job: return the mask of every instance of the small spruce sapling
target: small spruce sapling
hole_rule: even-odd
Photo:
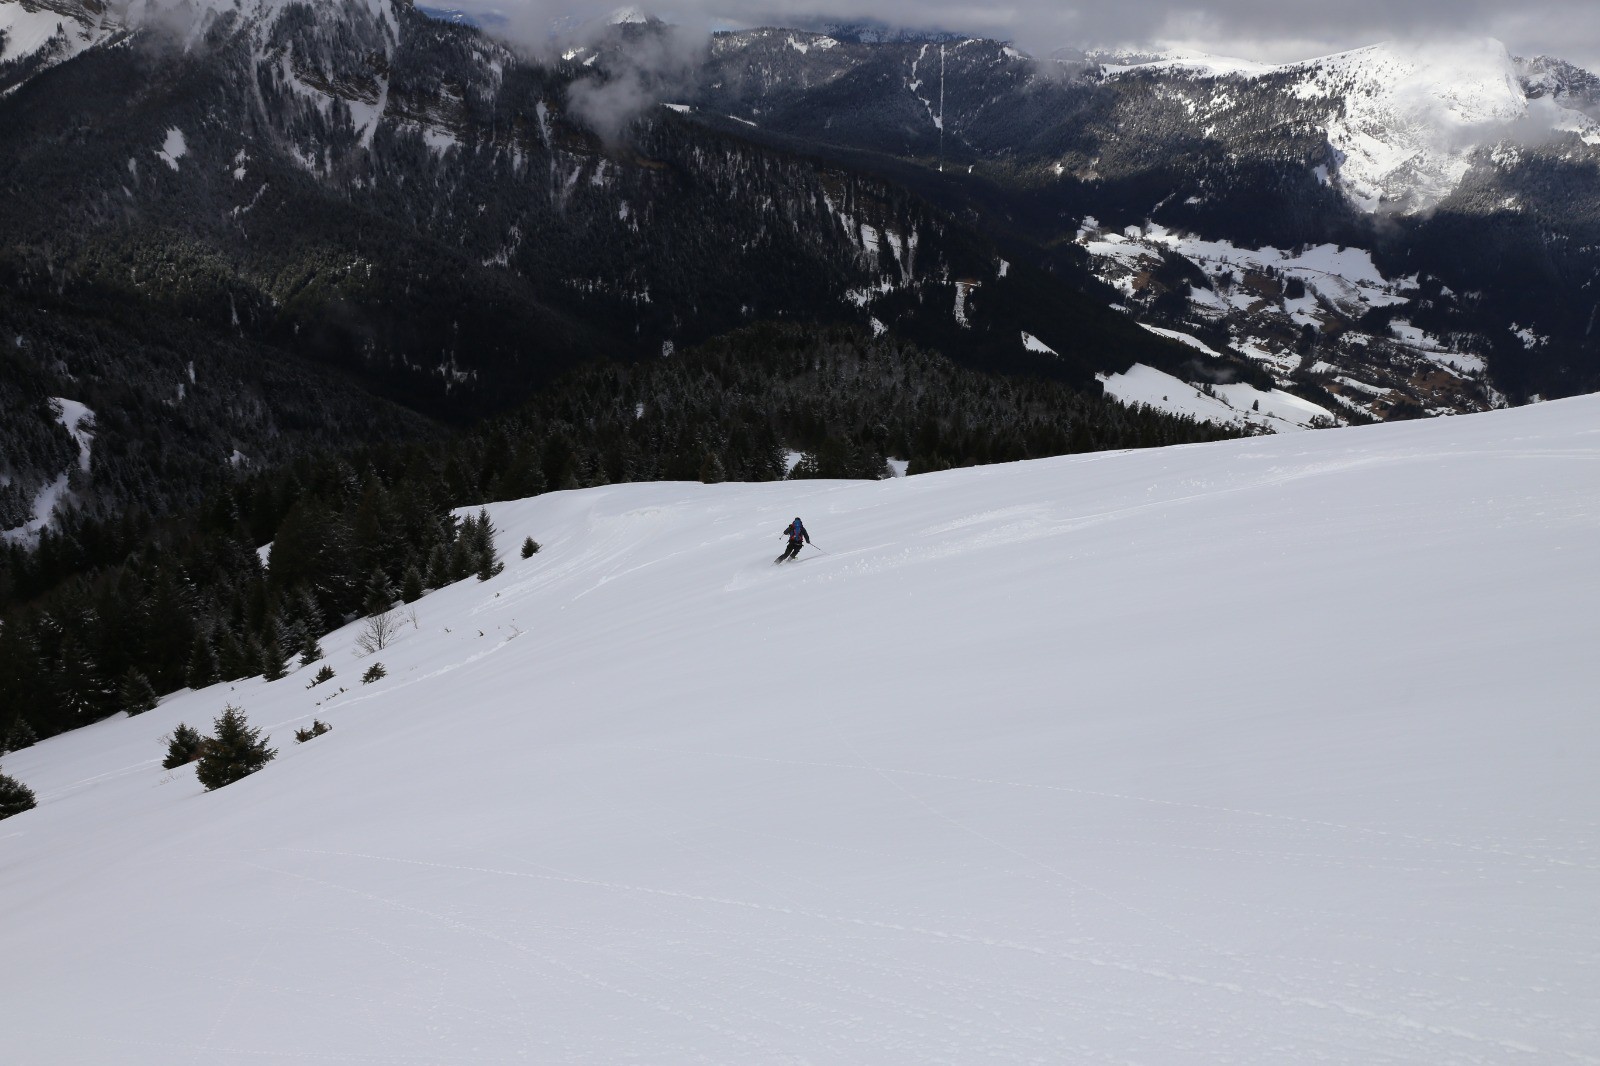
[[[541,550],[541,545],[530,536],[524,540],[521,549],[521,557],[526,560]]]
[[[308,689],[331,679],[335,676],[335,672],[330,665],[324,664],[314,676],[312,680],[307,686]]]
[[[300,659],[300,665],[304,667],[323,658],[324,653],[316,636],[308,632]]]
[[[206,741],[197,730],[180,722],[170,736],[162,739],[168,740],[168,749],[167,754],[162,763],[163,769],[175,769],[198,759]]]
[[[311,728],[307,729],[303,728],[295,730],[295,739],[297,743],[304,743],[332,730],[332,726],[315,719]]]
[[[250,727],[242,709],[229,704],[214,722],[215,736],[207,739],[196,765],[196,776],[208,792],[235,782],[259,770],[276,756],[276,749],[268,748],[258,729]]]
[[[369,684],[381,679],[386,676],[386,670],[381,662],[375,662],[364,673],[361,680],[363,684]]]
[[[0,821],[36,807],[36,799],[34,793],[25,785],[10,776],[0,773]]]

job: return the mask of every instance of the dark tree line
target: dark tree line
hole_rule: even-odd
[[[985,375],[887,336],[874,339],[858,329],[766,326],[750,328],[679,356],[632,364],[596,363],[569,374],[523,409],[436,443],[389,444],[299,459],[269,471],[241,474],[180,519],[149,525],[90,521],[45,538],[38,552],[13,547],[0,556],[0,708],[0,738],[15,729],[47,736],[125,709],[133,714],[154,705],[156,693],[283,670],[288,660],[314,661],[321,653],[316,639],[334,627],[454,581],[498,573],[487,515],[456,519],[452,508],[614,482],[661,480],[776,480],[787,475],[789,450],[803,452],[795,477],[875,478],[887,476],[886,458],[907,459],[910,473],[1092,450],[1154,446],[1218,439],[1233,432],[1106,400],[1053,381]],[[258,550],[270,543],[270,566]]]
[[[99,555],[123,553],[114,564],[72,568],[74,552],[63,536],[46,539],[54,550],[35,555],[12,549],[5,564],[26,573],[13,587],[45,589],[25,604],[13,601],[0,629],[0,704],[9,712],[0,737],[17,730],[47,736],[94,721],[120,709],[135,713],[154,706],[156,693],[261,674],[281,676],[286,662],[320,658],[317,638],[346,621],[484,570],[492,542],[475,519],[459,521],[449,514],[450,490],[423,446],[374,448],[356,455],[309,458],[226,486],[198,510],[120,544],[118,527],[90,524]],[[257,548],[271,542],[270,569]]]

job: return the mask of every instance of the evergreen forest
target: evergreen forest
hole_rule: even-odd
[[[8,544],[0,558],[0,748],[12,748],[124,711],[133,714],[154,706],[159,693],[262,674],[281,677],[287,663],[320,658],[319,637],[348,621],[385,612],[456,580],[491,579],[502,565],[483,503],[616,482],[886,478],[890,456],[908,462],[907,474],[1072,453],[1218,440],[1234,432],[1143,408],[1129,408],[1056,380],[983,374],[895,337],[846,326],[765,325],[753,326],[668,357],[632,363],[596,362],[570,371],[516,411],[455,432],[438,427],[357,448],[320,450],[265,469],[242,467],[196,505],[163,517],[133,507],[110,518],[79,514],[44,532],[36,549]]]

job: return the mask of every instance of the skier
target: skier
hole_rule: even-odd
[[[810,542],[810,537],[799,517],[795,517],[793,521],[783,532],[788,538],[788,548],[774,561],[777,563],[796,558],[804,545]]]

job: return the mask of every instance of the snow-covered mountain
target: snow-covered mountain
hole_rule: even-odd
[[[291,10],[315,11],[301,0],[3,0],[0,4],[0,93],[13,94],[27,81],[94,48],[120,42],[130,34],[142,31],[178,41],[186,53],[213,33],[226,37],[240,35],[253,39],[264,59],[273,34]],[[368,35],[360,23],[369,20],[383,27],[389,41],[384,53],[390,54],[402,20],[400,8],[410,9],[411,0],[326,0],[320,16],[329,22],[342,24],[358,38]]]
[[[0,92],[11,91],[21,78],[65,61],[111,38],[123,25],[122,20],[100,0],[10,0],[0,5]]]
[[[1600,855],[1592,609],[1600,399],[1582,398],[1480,416],[958,471],[883,482],[613,486],[493,506],[506,572],[428,594],[381,652],[357,653],[357,624],[322,639],[335,679],[307,688],[310,670],[171,695],[144,716],[113,718],[5,757],[3,769],[37,791],[39,808],[0,823],[7,1058],[19,1062],[323,1061],[377,1063],[799,1061],[1561,1062],[1598,1059]],[[163,736],[181,722],[204,727],[231,702],[267,731],[280,755],[259,774],[205,795],[188,769],[162,771]],[[782,527],[798,512],[816,539],[801,563],[774,568]],[[335,728],[302,746],[289,735],[316,717]],[[528,560],[510,558],[525,535],[545,545]]]
[[[1190,55],[1034,59],[999,41],[758,27],[688,43],[663,23],[626,11],[556,57],[535,60],[469,26],[426,17],[405,0],[136,0],[0,0],[7,33],[0,68],[0,181],[18,193],[0,200],[0,327],[27,361],[98,381],[80,362],[107,350],[44,301],[95,319],[106,309],[171,328],[137,353],[146,404],[197,406],[194,382],[241,389],[239,368],[281,362],[325,369],[327,390],[350,382],[425,413],[467,417],[513,402],[562,367],[593,354],[651,358],[760,320],[853,321],[985,368],[1053,375],[1092,389],[1139,364],[1175,377],[1183,395],[1239,386],[1303,423],[1467,412],[1600,387],[1600,142],[1600,81],[1554,59],[1514,60],[1494,44],[1448,54],[1384,46],[1282,68]],[[63,395],[102,413],[101,456],[128,454],[104,397],[57,379],[25,389],[34,442],[0,491],[0,526],[20,526],[75,455],[47,404]],[[286,423],[267,394],[195,433],[216,469],[237,452],[269,461]],[[205,364],[224,341],[248,347],[225,372]],[[134,358],[120,327],[107,342],[120,365]],[[1282,426],[1232,409],[1227,420]]]
[[[1285,66],[1194,54],[1080,53],[1068,59],[1038,59],[993,40],[864,44],[776,28],[719,35],[701,85],[683,100],[701,122],[732,115],[751,136],[828,145],[850,157],[887,158],[924,193],[973,213],[1013,240],[1047,250],[1054,269],[1066,271],[1082,260],[1056,251],[1074,245],[1140,319],[1160,328],[1202,333],[1203,342],[1265,365],[1306,355],[1297,333],[1309,324],[1340,349],[1331,360],[1305,359],[1298,388],[1317,403],[1360,407],[1369,415],[1488,409],[1496,400],[1591,389],[1600,383],[1600,335],[1593,329],[1600,246],[1600,79],[1558,59],[1512,57],[1498,41],[1407,46],[1391,43]],[[1148,266],[1130,269],[1127,255],[1099,256],[1082,240],[1085,233],[1170,233],[1150,259],[1198,282],[1204,263],[1182,264],[1183,247],[1232,247],[1231,258],[1269,263],[1324,246],[1359,272],[1336,283],[1326,275],[1309,305],[1291,309],[1267,291],[1259,309],[1205,293],[1193,304]],[[1338,376],[1358,383],[1375,402],[1337,394]],[[1455,368],[1440,378],[1428,369],[1442,353]],[[1483,380],[1452,376],[1483,363]]]
[[[1305,62],[1274,66],[1188,53],[1160,54],[1132,63],[1106,63],[1101,68],[1107,78],[1152,71],[1185,75],[1214,83],[1211,94],[1190,100],[1197,119],[1235,107],[1239,81],[1268,81],[1266,92],[1313,103],[1323,110],[1319,123],[1334,154],[1325,177],[1336,184],[1361,210],[1413,213],[1435,207],[1459,187],[1481,151],[1573,135],[1585,145],[1600,145],[1600,121],[1585,111],[1581,100],[1555,90],[1559,84],[1547,61],[1516,60],[1499,41],[1486,39],[1462,43],[1406,45],[1392,42]]]
[[[1,471],[0,531],[33,521],[36,502],[75,459],[47,401],[61,395],[96,410],[102,434],[82,500],[113,511],[133,498],[164,502],[229,473],[235,452],[270,465],[301,428],[322,440],[370,439],[393,419],[352,417],[348,395],[325,407],[320,398],[355,384],[422,414],[468,418],[508,408],[579,359],[658,357],[751,324],[778,319],[873,324],[974,366],[1035,371],[1093,388],[1096,373],[1180,363],[1187,355],[1035,263],[1009,263],[985,235],[888,178],[703,126],[652,102],[683,64],[645,71],[623,49],[670,31],[624,14],[603,29],[606,51],[532,60],[471,27],[425,18],[409,2],[248,0],[152,1],[102,10],[110,37],[59,62],[0,68],[0,184],[18,193],[0,199],[0,336],[39,377],[0,382],[8,422],[0,431]],[[129,440],[177,425],[185,432],[183,490],[163,483],[174,466]],[[0,0],[0,12],[35,12],[20,0]],[[1050,354],[1024,347],[1023,334],[1041,339]]]

